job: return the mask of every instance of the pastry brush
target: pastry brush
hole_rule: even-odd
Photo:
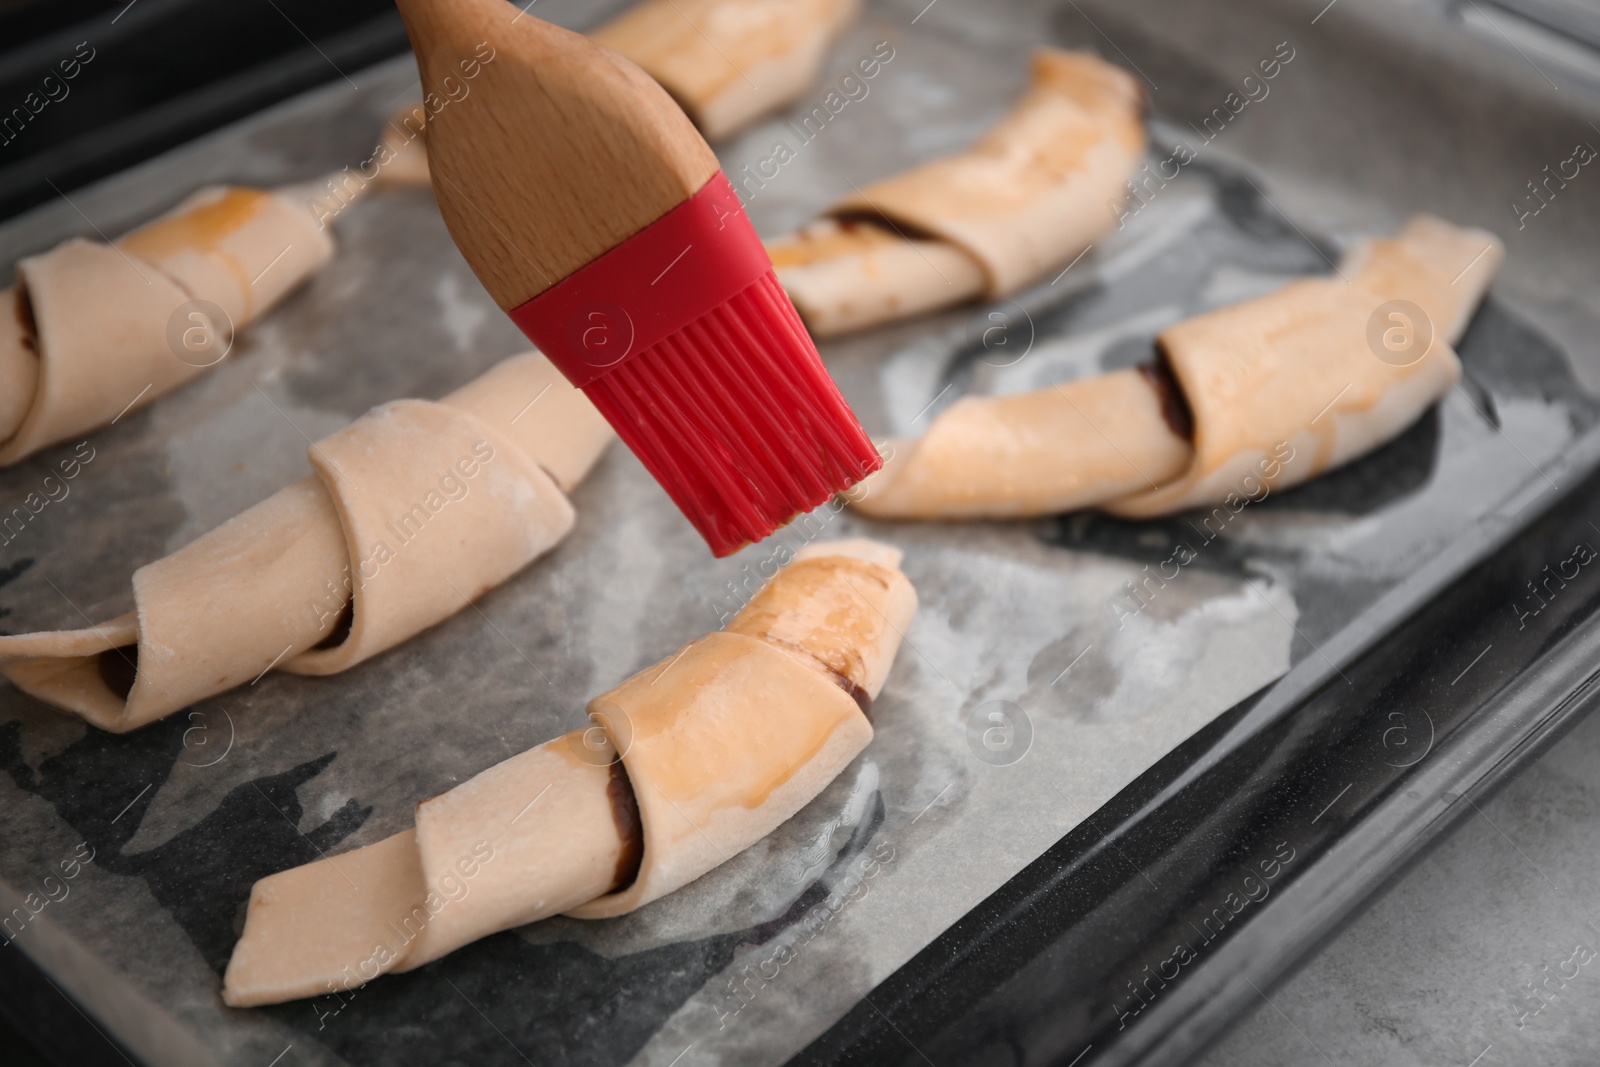
[[[544,22],[501,0],[397,0],[416,55],[430,117],[426,135],[433,185],[443,217],[459,248],[498,305],[590,399],[720,557],[826,501],[881,466],[881,459],[832,381],[714,154],[669,94],[623,56],[587,38]]]

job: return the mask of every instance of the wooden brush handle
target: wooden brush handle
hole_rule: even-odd
[[[503,0],[396,0],[413,46],[430,115],[426,135],[434,190],[449,231],[491,296],[509,312],[617,245],[698,191],[719,170],[717,159],[682,110],[650,77],[615,51],[527,14]]]

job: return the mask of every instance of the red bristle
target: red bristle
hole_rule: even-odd
[[[761,539],[802,512],[809,511],[881,466],[881,459],[827,373],[801,321],[772,271],[703,316],[583,388],[588,396],[720,557]]]
[[[805,470],[777,461],[782,453],[773,450],[771,441],[787,444],[796,441],[796,433],[781,405],[781,399],[773,397],[758,374],[750,374],[746,368],[727,365],[728,344],[716,341],[697,323],[684,331],[685,339],[696,343],[705,372],[699,378],[707,389],[705,410],[735,438],[739,453],[747,458],[747,473],[758,487],[770,484],[777,500],[805,498],[827,490],[824,486],[802,485],[796,480]],[[745,337],[722,338],[739,346],[737,351],[752,352],[760,350]],[[761,412],[762,420],[753,419],[749,412]]]

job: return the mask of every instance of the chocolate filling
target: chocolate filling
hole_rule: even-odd
[[[849,233],[870,226],[878,229],[891,231],[903,239],[913,241],[945,241],[940,235],[911,223],[891,218],[883,213],[868,209],[855,209],[830,214],[842,232]]]
[[[1157,395],[1164,420],[1175,435],[1192,444],[1194,430],[1192,412],[1177,380],[1171,369],[1165,352],[1157,341],[1155,360],[1137,365],[1136,369],[1146,380]]]
[[[872,717],[871,712],[872,698],[866,691],[852,680],[838,672],[830,670],[832,676],[837,684],[851,696],[870,723]]]
[[[347,603],[340,615],[332,631],[322,640],[314,646],[314,650],[324,650],[338,647],[349,637],[353,624],[353,601]]]
[[[848,677],[826,665],[821,659],[802,646],[774,638],[768,635],[766,639],[772,642],[808,656],[816,663],[824,668],[838,685],[853,699],[870,723],[872,698],[865,690]],[[888,583],[876,576],[870,576],[886,588]]]
[[[644,843],[642,824],[634,791],[622,759],[618,758],[611,763],[607,794],[621,846],[616,867],[614,882],[610,892],[618,892],[627,888],[636,880],[642,860]]]
[[[24,286],[18,285],[14,289],[13,313],[24,334],[23,340],[27,347],[37,355],[37,326],[31,296]]]
[[[137,679],[138,645],[130,645],[101,652],[97,658],[97,668],[100,676],[106,687],[120,698],[126,700]]]

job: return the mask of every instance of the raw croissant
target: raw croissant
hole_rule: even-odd
[[[169,556],[139,568],[132,577],[135,611],[86,629],[0,637],[0,670],[25,692],[113,732],[130,730],[277,668],[300,674],[331,674],[353,666],[440,622],[550,549],[570,531],[575,515],[565,495],[584,477],[611,438],[609,426],[544,357],[534,353],[508,359],[440,402],[405,400],[381,406],[308,450],[314,472]]]
[[[915,589],[898,569],[900,551],[868,541],[842,541],[805,547],[730,623],[589,703],[593,727],[572,732],[505,761],[417,807],[415,828],[359,849],[264,878],[254,886],[243,932],[226,972],[224,998],[232,1006],[252,1006],[348,989],[386,972],[411,970],[483,936],[562,912],[586,919],[620,915],[682,887],[767,835],[817,795],[873,737],[865,712],[883,684],[916,605]]]
[[[719,140],[796,99],[814,80],[833,41],[858,17],[862,0],[646,0],[591,32],[590,37],[616,50],[647,72],[673,96],[708,140]],[[383,138],[383,180],[397,184],[428,185],[430,176],[422,137],[428,110],[420,103],[399,108],[391,117]]]
[[[0,294],[0,466],[13,463],[48,446],[106,424],[178,387],[224,358],[234,332],[258,318],[333,257],[334,242],[288,188],[277,192],[240,187],[210,187],[196,192],[170,212],[109,245],[76,238],[17,264],[17,286]],[[216,307],[188,306],[193,301],[205,301]]]
[[[1160,362],[1010,396],[965,398],[939,415],[920,439],[897,442],[886,467],[865,481],[855,506],[866,514],[887,518],[1029,517],[1094,506],[1125,517],[1157,516],[1296,485],[1375,448],[1407,428],[1460,377],[1460,363],[1453,349],[1502,259],[1502,245],[1493,235],[1418,215],[1395,238],[1363,241],[1346,255],[1338,277],[1299,280],[1272,294],[1198,316],[1164,330],[1156,339]],[[1399,329],[1415,350],[1378,354],[1387,331]],[[1416,311],[1384,309],[1389,301],[1408,301]]]
[[[1111,227],[1145,147],[1143,91],[1128,73],[1087,53],[1045,48],[1033,55],[1031,85],[1006,116],[970,149],[873,184],[831,207],[826,218],[767,246],[779,278],[814,334],[826,337],[983,296],[1008,296],[1071,260]]]
[[[591,32],[590,37],[620,52],[656,79],[682,106],[707,139],[717,140],[793,100],[813,81],[833,40],[859,15],[862,0],[647,0]]]

